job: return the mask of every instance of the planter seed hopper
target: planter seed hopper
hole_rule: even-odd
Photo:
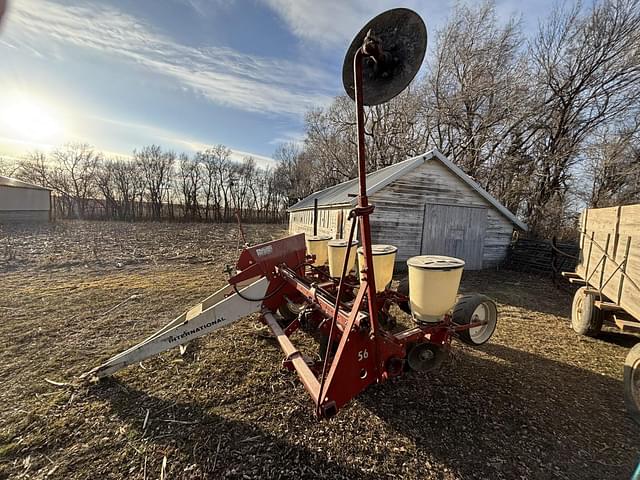
[[[212,332],[255,312],[261,312],[261,321],[271,329],[284,353],[283,367],[296,372],[312,400],[319,418],[331,417],[344,405],[371,384],[385,381],[408,370],[428,371],[438,367],[446,357],[453,337],[472,345],[482,344],[490,338],[496,326],[497,316],[495,303],[481,295],[462,297],[453,310],[464,262],[450,257],[422,256],[409,259],[409,283],[397,291],[389,288],[397,249],[393,246],[371,244],[370,216],[374,209],[367,200],[363,106],[384,103],[400,93],[414,77],[421,65],[426,49],[426,28],[421,18],[411,10],[399,8],[388,11],[372,19],[354,39],[344,61],[343,82],[349,96],[355,100],[358,138],[359,193],[357,206],[348,214],[351,224],[348,238],[332,240],[326,237],[297,235],[243,249],[227,285],[139,344],[115,356],[102,365],[84,374],[85,378],[100,378],[161,352]],[[290,337],[295,331],[303,331],[319,339],[318,361],[305,357],[291,342]],[[414,326],[398,333],[390,332],[395,320],[390,309],[395,304],[412,315]],[[356,239],[356,225],[359,229],[360,247]],[[356,264],[359,275],[351,274]]]

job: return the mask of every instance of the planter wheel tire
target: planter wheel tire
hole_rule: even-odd
[[[473,346],[478,346],[487,342],[493,334],[497,325],[497,308],[495,302],[486,296],[479,294],[470,294],[459,298],[453,309],[452,321],[459,325],[466,325],[473,322],[480,321],[486,321],[487,323],[482,325],[458,332],[459,339],[464,343]]]
[[[397,291],[402,294],[408,297],[409,295],[409,285],[408,276],[401,279],[398,286]],[[398,304],[399,308],[410,315],[411,315],[411,310],[409,302],[402,302]]]
[[[572,306],[571,325],[574,331],[580,335],[595,337],[600,333],[603,321],[602,313],[594,304],[596,298],[594,294],[586,292],[586,287],[582,287],[575,292]]]
[[[625,403],[628,413],[635,422],[640,425],[640,342],[630,350],[626,358],[624,368],[624,393]]]

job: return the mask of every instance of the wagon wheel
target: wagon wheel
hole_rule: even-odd
[[[579,334],[591,337],[596,337],[601,331],[603,320],[602,313],[595,305],[595,295],[586,291],[586,287],[582,287],[575,292],[572,307],[571,325],[574,331]]]
[[[486,322],[485,324],[465,330],[460,331],[458,334],[459,339],[464,343],[473,346],[481,345],[487,342],[493,334],[497,325],[497,308],[495,303],[489,298],[483,295],[478,294],[464,295],[460,298],[454,307],[452,317],[453,322],[459,325],[466,325],[477,321]]]
[[[630,350],[625,360],[624,373],[624,394],[626,407],[632,419],[640,425],[640,342]]]

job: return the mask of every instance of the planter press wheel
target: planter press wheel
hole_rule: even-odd
[[[448,356],[448,352],[444,347],[426,342],[412,345],[409,349],[406,360],[406,364],[409,369],[422,372],[431,372],[439,369]]]
[[[600,333],[603,321],[602,313],[595,305],[596,298],[594,294],[586,292],[586,287],[582,287],[575,292],[572,307],[571,325],[574,331],[580,335],[595,337]]]
[[[495,302],[486,296],[478,294],[464,295],[458,300],[454,307],[452,317],[452,321],[459,325],[465,325],[479,321],[486,322],[486,324],[460,331],[458,334],[459,339],[464,343],[473,346],[478,346],[487,342],[492,336],[495,331],[497,324],[497,308]]]
[[[630,350],[625,360],[624,373],[624,394],[626,407],[632,419],[640,425],[640,342]]]
[[[278,307],[277,311],[283,319],[289,323],[297,319],[302,307],[299,305],[292,302],[287,301]]]

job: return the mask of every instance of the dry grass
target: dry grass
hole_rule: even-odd
[[[3,343],[0,361],[0,478],[368,478],[521,478],[600,479],[627,478],[640,454],[640,430],[625,414],[622,398],[622,362],[635,338],[610,332],[598,340],[577,338],[568,327],[570,296],[556,290],[546,279],[508,272],[465,274],[463,289],[486,292],[499,302],[500,324],[491,344],[475,351],[456,343],[454,358],[437,374],[412,374],[368,390],[330,421],[315,422],[309,400],[293,374],[281,371],[282,351],[253,318],[191,343],[185,358],[174,350],[116,374],[114,378],[93,386],[53,385],[44,379],[75,384],[74,377],[149,334],[224,283],[223,266],[236,260],[236,229],[232,226],[96,223],[73,222],[32,229],[0,230],[0,333]],[[283,235],[280,227],[250,226],[249,238],[254,242]],[[138,296],[105,315],[110,309],[134,294]]]

